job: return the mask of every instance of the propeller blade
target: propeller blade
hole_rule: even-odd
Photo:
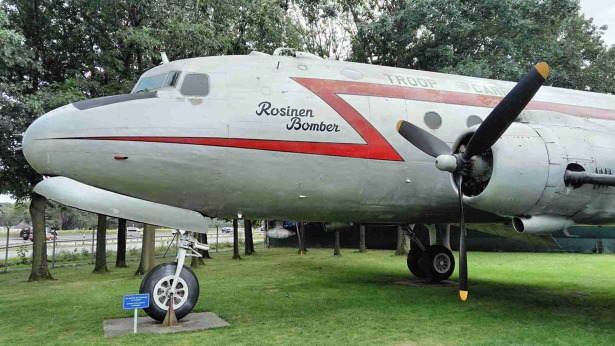
[[[442,155],[451,153],[451,148],[443,141],[426,131],[404,120],[400,120],[397,124],[397,130],[406,140],[425,153],[435,158]]]
[[[463,202],[462,183],[463,177],[460,173],[458,176],[458,180],[459,202],[461,215],[460,224],[460,234],[459,257],[459,294],[462,301],[466,301],[468,294],[468,281],[467,258],[467,253],[465,241],[466,232],[465,223],[464,211],[463,206]]]
[[[492,111],[475,132],[469,142],[463,157],[466,161],[472,157],[482,153],[491,147],[510,126],[529,102],[547,78],[549,73],[549,67],[547,63],[542,62],[533,67],[502,100]]]

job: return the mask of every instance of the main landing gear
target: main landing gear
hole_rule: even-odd
[[[453,254],[447,247],[440,245],[432,245],[425,247],[413,231],[409,227],[405,226],[403,228],[411,240],[411,248],[407,258],[407,264],[411,273],[417,277],[422,278],[427,278],[434,282],[442,281],[448,279],[452,274],[455,268],[455,260]]]
[[[183,265],[186,256],[196,256],[201,257],[200,253],[195,250],[209,250],[209,246],[198,242],[189,232],[180,231],[179,240],[179,250],[176,258],[176,262],[164,263],[156,266],[145,276],[141,284],[139,293],[149,293],[150,297],[150,306],[144,310],[150,317],[158,321],[163,322],[171,321],[170,325],[182,318],[192,311],[198,300],[199,294],[199,283],[197,278],[191,269]],[[171,311],[168,310],[171,305]]]

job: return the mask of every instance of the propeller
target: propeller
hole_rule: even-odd
[[[463,193],[462,184],[465,178],[473,179],[475,174],[474,166],[481,166],[473,162],[484,160],[483,156],[496,142],[500,137],[510,126],[527,105],[547,78],[549,73],[549,67],[547,63],[541,62],[530,70],[490,113],[477,129],[469,140],[465,149],[460,152],[453,153],[451,148],[445,142],[426,131],[406,121],[402,120],[397,123],[397,129],[401,136],[426,154],[436,158],[436,167],[440,170],[452,173],[458,190],[461,217],[460,223],[459,272],[459,290],[460,298],[465,301],[467,299],[468,291],[467,254],[465,240],[466,232],[463,205]]]

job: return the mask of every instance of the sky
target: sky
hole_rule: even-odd
[[[611,45],[615,44],[615,1],[609,0],[580,0],[581,10],[586,16],[586,18],[592,17],[594,18],[594,22],[597,26],[608,25],[608,28],[603,36],[603,38],[606,44]]]
[[[581,8],[581,12],[584,13],[586,17],[594,17],[594,22],[597,26],[606,25],[609,27],[606,31],[603,37],[606,44],[611,45],[615,45],[615,1],[607,0],[580,0]],[[14,202],[9,196],[4,195],[0,195],[0,203],[9,202]]]

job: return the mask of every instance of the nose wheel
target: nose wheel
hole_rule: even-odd
[[[184,317],[191,312],[198,300],[199,294],[199,283],[197,277],[191,269],[183,265],[186,256],[202,256],[197,250],[209,250],[208,245],[199,243],[189,232],[179,231],[179,250],[177,255],[176,262],[166,263],[161,264],[153,268],[144,278],[141,284],[139,293],[148,293],[151,299],[149,307],[144,310],[149,316],[158,321],[162,321],[164,326],[172,326],[177,325],[177,321]]]
[[[186,316],[194,307],[198,301],[199,293],[199,283],[197,278],[193,271],[187,267],[182,268],[177,284],[176,283],[174,294],[171,294],[171,289],[177,267],[177,263],[163,263],[153,268],[144,278],[141,284],[139,293],[149,293],[151,301],[149,307],[144,310],[146,314],[158,321],[162,322],[166,314],[172,297],[176,316],[178,320]]]

